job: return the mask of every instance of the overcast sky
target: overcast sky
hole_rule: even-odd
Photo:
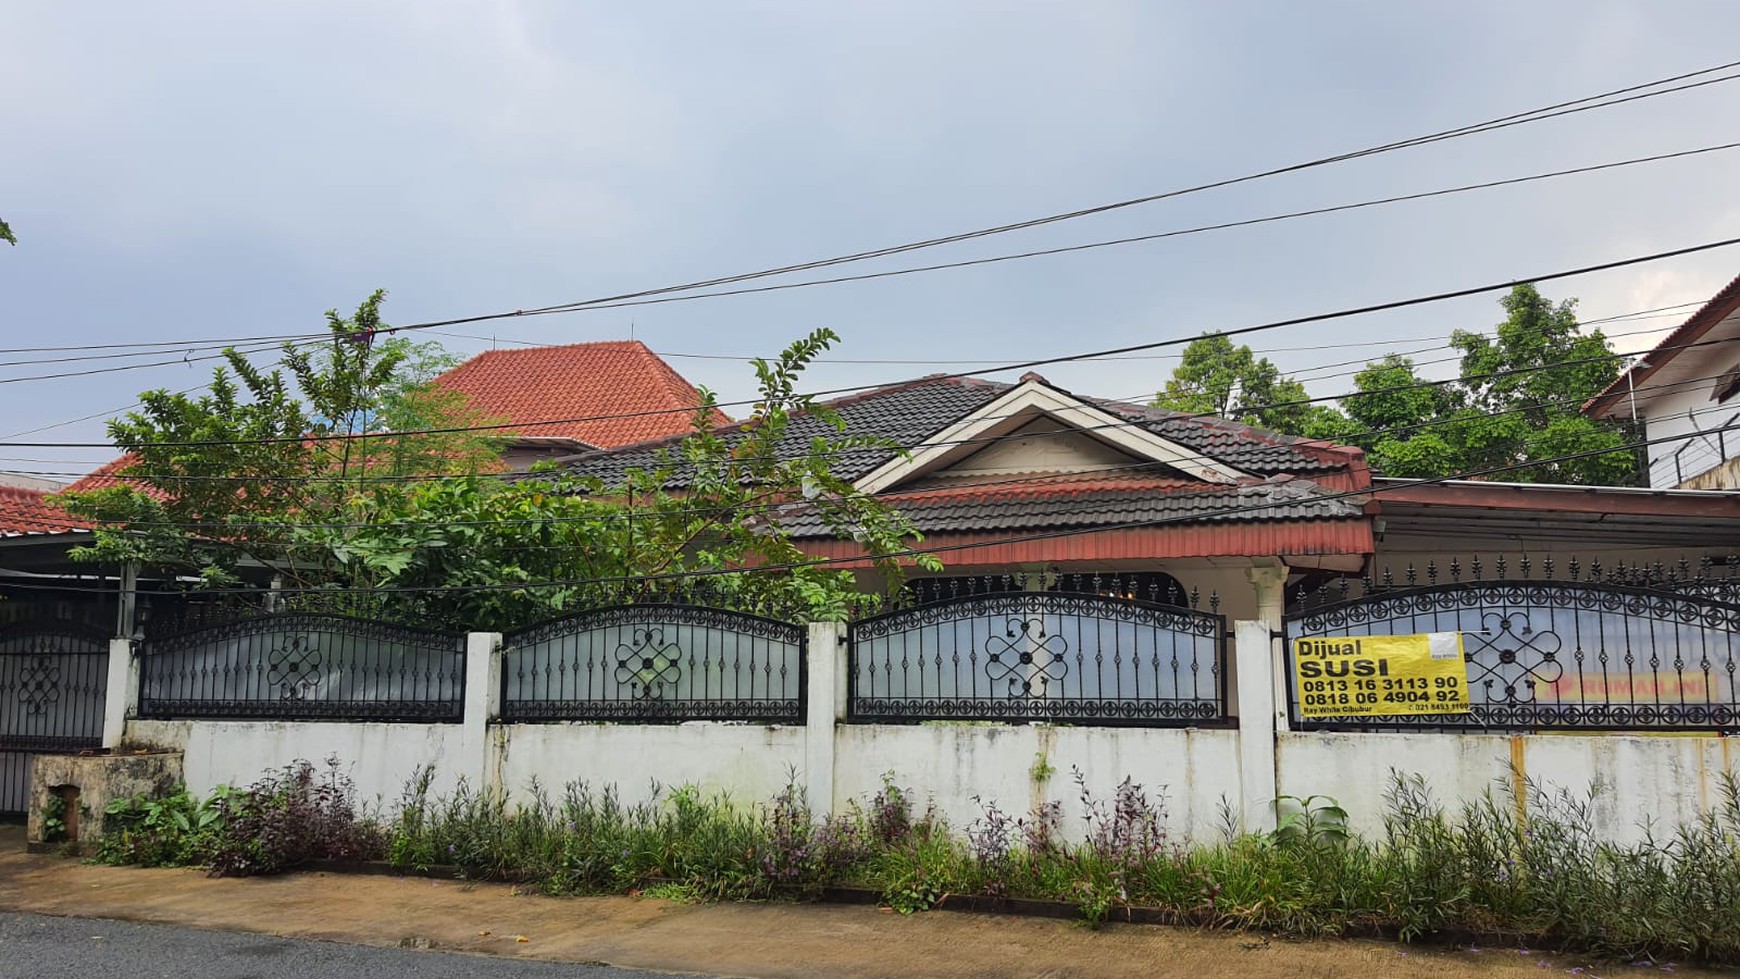
[[[578,3],[571,0],[299,0],[293,3],[0,0],[0,211],[20,240],[0,250],[0,347],[288,334],[318,328],[322,311],[389,289],[388,320],[402,323],[567,302],[841,254],[1148,194],[1404,138],[1734,60],[1740,9],[1732,0],[1417,3],[839,2]],[[1740,150],[1505,189],[994,266],[765,294],[456,327],[438,339],[453,349],[638,337],[727,400],[753,394],[752,373],[736,357],[770,353],[819,325],[843,335],[837,358],[1001,362],[1163,339],[1534,274],[1740,235]],[[1154,232],[1740,140],[1740,81],[860,266],[861,272]],[[1438,338],[1393,349],[1427,349],[1457,328],[1487,329],[1501,317],[1494,296],[1256,335],[1251,342],[1324,395],[1347,389],[1344,366],[1386,348],[1327,346],[1393,338]],[[208,362],[0,385],[0,437],[122,407],[146,387],[189,388],[208,380]],[[1580,297],[1586,319],[1705,299],[1740,270],[1737,248],[1550,285],[1547,295]],[[1171,360],[1132,359],[1042,369],[1052,381],[1087,394],[1146,397],[1163,382]],[[813,369],[810,389],[897,380],[959,365],[833,363]],[[0,448],[0,469],[85,470],[109,458],[105,450]],[[35,442],[101,440],[98,418],[24,437]],[[0,379],[116,364],[103,362],[0,366]],[[1626,334],[1679,322],[1667,317],[1615,325]],[[1660,333],[1619,339],[1636,349]]]

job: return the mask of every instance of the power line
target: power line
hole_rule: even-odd
[[[1740,78],[1739,73],[1693,82],[1686,81],[1740,67],[1740,60],[1511,114],[1480,122],[1298,163],[1168,191],[975,230],[783,266],[542,307],[408,324],[391,328],[393,332],[427,329],[534,315],[570,312],[591,308],[614,308],[625,301],[705,288],[872,259],[1047,225],[1409,148],[1684,91]],[[235,343],[320,338],[323,334],[283,334],[236,338]],[[106,344],[87,348],[9,348],[0,353],[31,352],[71,349],[100,349],[115,346]],[[187,343],[217,343],[218,339],[208,338]]]
[[[1193,337],[1175,338],[1087,352],[1032,359],[993,367],[935,375],[925,380],[962,378],[1182,345],[1208,337],[1234,337],[1291,326],[1344,318],[1462,298],[1526,284],[1551,281],[1657,261],[1739,244],[1740,238],[1730,238],[1692,246],[1554,272],[1409,298],[1267,322],[1262,324],[1206,333]],[[756,399],[702,405],[604,414],[535,422],[443,427],[397,432],[369,432],[341,435],[298,435],[245,440],[251,444],[349,439],[371,439],[481,431],[501,431],[580,422],[691,413],[702,408],[753,405]],[[49,443],[0,440],[0,448],[108,448],[107,443],[69,442]],[[153,443],[160,447],[193,447],[238,444],[229,440],[188,440]],[[869,390],[889,385],[854,385],[813,392],[803,397],[816,397]]]

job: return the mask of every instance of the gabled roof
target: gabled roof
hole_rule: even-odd
[[[116,474],[121,470],[135,464],[138,460],[136,456],[129,452],[97,468],[64,488],[64,492],[81,492],[107,488],[127,484]],[[140,484],[132,484],[136,488],[153,492]]]
[[[57,534],[82,531],[88,529],[48,502],[48,494],[41,491],[0,485],[0,538]]]
[[[891,448],[855,450],[835,460],[834,473],[876,493],[926,534],[1046,528],[1115,527],[1147,523],[1360,520],[1364,502],[1337,495],[1369,486],[1369,473],[1357,449],[1289,437],[1222,420],[1070,394],[1031,374],[1018,385],[941,375],[881,388],[829,402],[846,423],[845,435],[880,434],[912,452],[909,459]],[[1038,403],[1015,397],[1027,389],[1043,389],[1054,411],[1048,415],[1076,427],[1067,430],[1093,436],[1095,428],[1123,433],[1132,462],[1093,470],[1004,475],[990,480],[963,479],[945,470],[950,443],[997,441],[961,434],[965,420],[996,426],[1002,414],[985,412],[999,403],[1029,413]],[[572,457],[568,471],[614,483],[632,469],[654,470],[663,456],[673,467],[665,487],[681,491],[689,480],[672,451],[680,440],[668,439]],[[795,457],[807,451],[813,435],[836,434],[812,417],[795,417],[780,445],[780,454]],[[806,505],[796,501],[777,518],[798,537],[826,537],[827,530]],[[719,433],[728,443],[742,437],[741,426],[727,426]],[[931,457],[944,472],[925,467]]]
[[[436,379],[436,384],[463,393],[479,412],[519,425],[518,435],[528,438],[567,438],[605,449],[688,432],[700,396],[698,390],[640,341],[609,341],[556,346],[484,351]],[[715,423],[724,425],[730,419],[716,411]],[[561,424],[537,424],[560,420]]]
[[[1083,399],[1142,429],[1243,472],[1260,476],[1344,471],[1359,456],[1356,450],[1272,433],[1230,421],[1100,399]],[[879,388],[827,402],[846,421],[846,434],[876,434],[909,449],[920,447],[929,439],[1009,392],[1014,385],[978,379],[939,375]],[[631,469],[655,469],[660,457],[680,444],[680,436],[615,449],[582,454],[567,460],[569,471],[614,482]],[[894,449],[863,449],[844,454],[835,462],[835,474],[847,480],[858,480],[899,456]],[[813,436],[839,434],[812,417],[793,418],[780,450],[793,458],[807,451]],[[721,427],[719,434],[729,442],[740,437],[741,424]],[[683,472],[674,472],[667,487],[680,490],[686,483]]]
[[[1661,340],[1651,352],[1582,406],[1583,413],[1596,418],[1609,416],[1629,392],[1639,389],[1666,364],[1682,354],[1689,354],[1698,359],[1708,358],[1714,348],[1691,347],[1719,325],[1740,310],[1740,276],[1737,276],[1675,330]]]

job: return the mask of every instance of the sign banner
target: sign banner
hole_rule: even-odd
[[[1469,711],[1465,659],[1459,631],[1396,636],[1365,636],[1295,639],[1292,647],[1297,701],[1302,718],[1463,713]]]

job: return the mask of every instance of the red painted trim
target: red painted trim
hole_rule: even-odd
[[[961,567],[1122,560],[1147,560],[1210,557],[1284,557],[1292,555],[1366,555],[1374,552],[1373,533],[1367,519],[1335,521],[1275,521],[1258,523],[1116,528],[1038,540],[998,543],[1014,535],[1008,532],[955,533],[930,535],[921,547],[976,546],[938,554],[947,567]],[[856,542],[825,539],[799,541],[804,552],[814,557],[841,560],[844,568],[868,568],[872,565]]]

